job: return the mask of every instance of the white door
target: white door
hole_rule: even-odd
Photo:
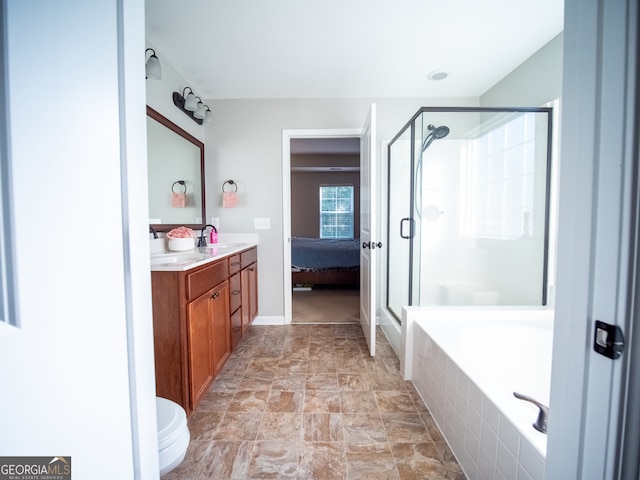
[[[376,205],[375,201],[376,197],[376,152],[375,148],[376,140],[375,123],[376,125],[375,104],[372,104],[361,135],[360,171],[361,180],[360,233],[361,254],[360,259],[360,321],[369,349],[370,355],[374,357],[376,340],[375,336],[376,322],[376,262],[376,251],[379,247],[377,236]]]

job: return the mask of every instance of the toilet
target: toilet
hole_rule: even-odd
[[[186,414],[184,410],[181,406],[174,402],[164,398],[156,397],[157,413],[158,445],[160,474],[161,476],[169,472],[178,466],[184,460],[190,439],[190,433],[187,426]]]

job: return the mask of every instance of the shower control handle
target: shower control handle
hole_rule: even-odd
[[[362,248],[364,249],[371,248],[371,242],[363,242],[362,244]]]

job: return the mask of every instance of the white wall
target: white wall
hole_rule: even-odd
[[[158,476],[150,286],[148,262],[143,50],[144,4],[142,0],[124,2],[64,0],[56,2],[9,0],[6,4],[8,28],[2,30],[10,40],[0,46],[8,52],[10,157],[14,225],[17,300],[20,328],[0,335],[0,453],[4,456],[72,456],[72,478],[153,478]]]
[[[484,107],[495,106],[526,107],[539,107],[552,100],[561,98],[562,90],[563,32],[527,59],[523,63],[490,89],[480,96],[480,105]]]
[[[207,215],[220,217],[220,232],[247,233],[259,233],[258,259],[260,264],[259,293],[260,316],[279,317],[284,316],[283,227],[282,145],[281,147],[282,129],[333,129],[362,128],[371,103],[377,103],[378,129],[379,140],[392,138],[419,108],[426,105],[476,105],[478,100],[470,98],[448,98],[362,99],[206,100],[214,114],[214,125],[206,129],[206,161]],[[238,208],[222,209],[219,196],[222,183],[229,178],[237,182],[240,204]],[[270,217],[272,229],[254,231],[253,217]]]

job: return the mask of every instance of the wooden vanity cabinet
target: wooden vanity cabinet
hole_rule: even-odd
[[[188,414],[193,410],[230,354],[230,337],[228,288],[228,265],[226,259],[185,271],[152,271],[152,289],[156,383],[156,394],[180,404]]]
[[[185,271],[152,271],[152,291],[156,380],[156,395],[179,403],[189,415],[194,410],[233,350],[241,340],[243,333],[257,315],[257,249],[254,247],[211,263]]]

